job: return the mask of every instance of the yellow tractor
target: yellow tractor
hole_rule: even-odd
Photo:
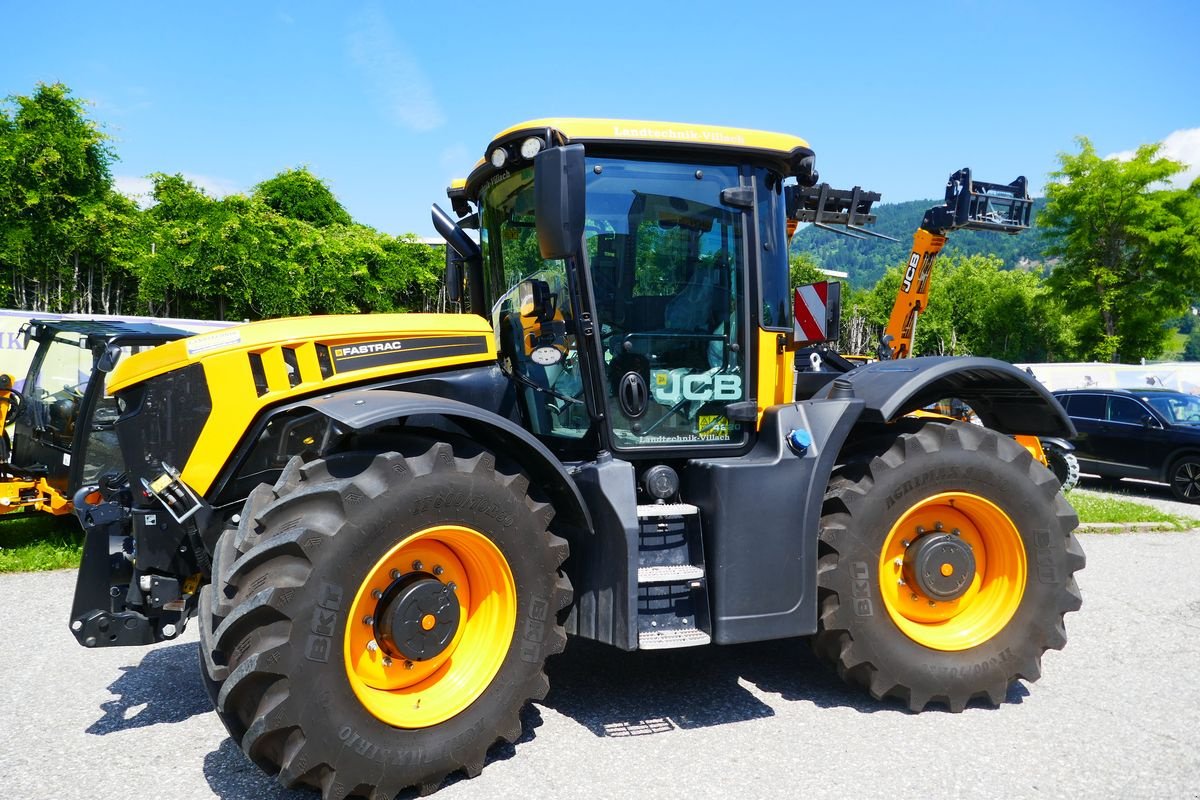
[[[1065,645],[1063,615],[1081,605],[1073,575],[1085,562],[1073,532],[1077,520],[1050,473],[1004,433],[1070,436],[1070,420],[1038,382],[1008,364],[984,358],[920,358],[872,364],[796,388],[794,311],[787,264],[786,222],[871,223],[869,199],[807,207],[801,194],[818,181],[811,147],[794,136],[725,127],[612,120],[544,119],[513,126],[494,137],[468,178],[449,189],[453,215],[434,209],[435,224],[453,249],[446,280],[462,314],[325,317],[266,321],[180,340],[122,360],[108,378],[120,415],[114,426],[126,463],[76,509],[88,533],[70,626],[87,648],[171,640],[196,617],[203,677],[229,734],[253,761],[288,786],[313,786],[327,798],[392,796],[406,787],[433,792],[450,773],[479,774],[491,745],[520,737],[519,709],[548,690],[544,661],[576,636],[631,651],[811,636],[816,653],[852,683],[918,711],[933,703],[959,712],[971,701],[1000,705],[1013,681],[1037,679],[1044,650]],[[905,416],[946,395],[968,401],[989,427]]]

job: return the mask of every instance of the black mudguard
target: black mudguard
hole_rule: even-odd
[[[350,429],[364,430],[403,418],[437,416],[453,421],[476,441],[516,461],[529,475],[531,482],[546,491],[554,507],[558,521],[567,523],[576,530],[591,531],[592,526],[587,507],[578,489],[559,460],[534,436],[511,421],[491,411],[447,398],[404,391],[363,389],[342,392],[305,401],[292,407],[306,407]]]
[[[816,392],[814,400],[834,396],[838,385],[848,384],[856,397],[864,401],[863,421],[885,423],[948,397],[958,398],[970,405],[985,426],[1000,433],[1072,438],[1076,432],[1065,411],[1048,390],[1031,375],[1005,362],[988,358],[966,357],[921,357],[892,361],[882,361],[863,366],[838,377]]]

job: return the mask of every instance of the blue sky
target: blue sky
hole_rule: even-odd
[[[494,133],[524,119],[546,116],[595,116],[713,123],[782,131],[803,136],[815,147],[823,180],[881,191],[886,202],[939,196],[948,172],[969,165],[978,178],[1004,182],[1025,173],[1037,194],[1061,151],[1074,149],[1073,137],[1086,134],[1102,154],[1119,153],[1148,142],[1165,141],[1172,156],[1200,165],[1200,2],[1058,2],[662,3],[615,0],[589,4],[502,3],[34,3],[5,1],[0,95],[31,93],[37,82],[61,82],[92,103],[91,114],[115,140],[119,185],[135,190],[151,172],[183,173],[216,194],[245,190],[285,168],[306,165],[325,180],[357,220],[392,233],[432,234],[428,204],[445,202],[445,185],[471,168]]]

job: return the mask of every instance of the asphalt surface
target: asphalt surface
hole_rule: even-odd
[[[522,742],[495,750],[480,778],[454,781],[437,794],[439,800],[508,797],[957,797],[1075,797],[1200,798],[1200,582],[1200,532],[1080,536],[1090,563],[1079,576],[1084,609],[1068,617],[1068,646],[1045,656],[1041,681],[1013,686],[1001,709],[971,707],[958,716],[938,710],[915,715],[852,690],[814,661],[803,641],[627,654],[577,641],[550,663],[552,691],[545,703],[526,708]],[[74,574],[56,573],[0,575],[4,635],[0,640],[0,672],[5,676],[0,733],[0,796],[7,798],[306,798],[316,794],[284,790],[258,771],[226,737],[199,683],[194,625],[180,640],[148,649],[82,650],[66,627]]]

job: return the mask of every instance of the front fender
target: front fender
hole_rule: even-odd
[[[945,398],[958,398],[969,404],[985,426],[1002,433],[1069,438],[1076,436],[1074,426],[1057,400],[1032,376],[1010,364],[995,359],[972,357],[919,357],[892,361],[881,361],[860,367],[827,384],[815,394],[814,398],[825,398],[849,385],[855,397],[865,401],[862,421],[886,423]]]
[[[447,418],[466,431],[474,440],[515,461],[529,474],[531,481],[549,494],[558,517],[583,530],[592,531],[590,515],[579,490],[557,458],[531,434],[508,419],[485,409],[442,397],[405,391],[360,389],[345,391],[308,400],[295,406],[308,408],[348,428],[362,430],[407,417],[434,415]]]

